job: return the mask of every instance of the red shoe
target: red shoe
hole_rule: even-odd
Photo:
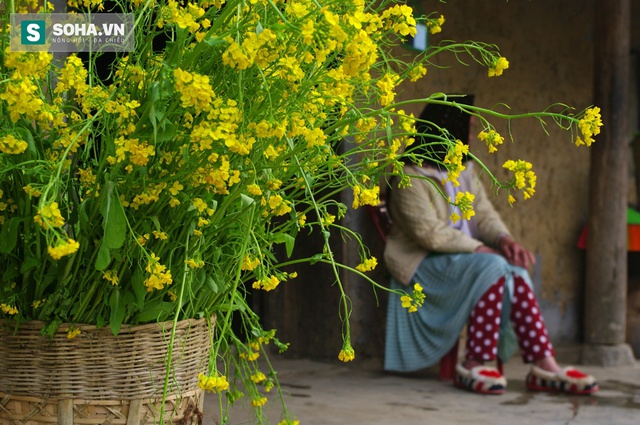
[[[592,394],[599,390],[598,384],[593,376],[586,374],[571,366],[566,367],[557,373],[547,371],[533,365],[526,378],[526,385],[528,389],[536,391],[563,392],[571,394],[584,395]]]
[[[466,389],[470,391],[482,394],[504,394],[508,382],[496,368],[485,366],[476,366],[468,370],[459,363],[456,367],[456,371],[454,379],[454,385],[460,388]]]

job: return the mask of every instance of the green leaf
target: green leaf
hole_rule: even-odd
[[[217,284],[213,278],[212,276],[207,276],[205,282],[207,287],[214,293],[218,293],[219,291],[218,285]]]
[[[211,46],[215,46],[219,44],[226,43],[226,42],[224,39],[220,38],[209,37],[205,37],[204,41],[207,45]]]
[[[22,219],[17,217],[13,217],[4,223],[0,232],[0,253],[7,254],[11,252],[15,247],[17,243],[18,233],[18,227]]]
[[[324,254],[320,253],[312,256],[309,262],[310,265],[312,265],[316,263],[324,258]]]
[[[38,153],[38,149],[34,141],[33,136],[31,132],[25,128],[21,127],[16,127],[15,130],[21,137],[21,139],[27,142],[28,146],[28,150],[32,158],[37,158],[39,157]]]
[[[102,271],[107,268],[111,260],[111,258],[109,250],[104,242],[102,242],[98,252],[96,261],[95,266],[96,270]]]
[[[285,234],[284,237],[285,241],[286,253],[287,257],[291,257],[294,248],[295,242],[295,238],[288,234]]]
[[[16,263],[14,265],[12,261],[7,267],[5,271],[2,276],[2,281],[9,282],[20,276],[19,268]]]
[[[137,316],[137,321],[140,323],[145,323],[159,321],[165,321],[173,310],[174,308],[174,303],[166,302],[159,300],[154,300],[146,303],[145,307]]]
[[[292,254],[295,242],[295,238],[288,234],[283,233],[279,233],[275,235],[274,234],[273,242],[276,243],[284,243],[286,249],[287,257],[290,257]]]
[[[61,319],[57,318],[52,321],[43,327],[40,332],[42,336],[48,336],[53,339],[54,334],[55,334],[59,327],[63,322]]]
[[[197,293],[197,292],[204,284],[207,278],[205,269],[203,268],[199,268],[201,269],[198,269],[191,283],[191,289],[190,289],[192,293]]]
[[[101,213],[103,217],[103,228],[104,232],[103,241],[107,248],[112,249],[120,248],[124,242],[126,234],[126,218],[125,213],[115,189],[115,184],[110,181],[107,185],[107,192],[102,201],[101,208]]]
[[[40,261],[33,257],[27,257],[23,262],[20,268],[20,273],[23,274],[27,273],[27,272],[36,267],[40,264]]]
[[[96,323],[96,327],[98,328],[102,328],[106,323],[105,319],[102,314],[100,314],[97,316]]]
[[[112,292],[109,300],[110,312],[109,324],[113,335],[117,335],[120,329],[124,318],[125,312],[125,305],[123,297],[119,288],[115,288]]]
[[[241,194],[241,206],[243,209],[253,204],[255,201],[254,199],[244,194]]]
[[[131,282],[135,297],[136,306],[143,311],[145,298],[148,292],[144,282],[142,271],[138,268],[136,268],[131,279]]]

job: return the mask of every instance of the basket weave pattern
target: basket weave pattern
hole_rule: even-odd
[[[99,329],[90,325],[76,325],[82,332],[74,339],[67,339],[68,325],[62,325],[52,339],[39,335],[44,323],[36,322],[20,323],[17,331],[6,323],[0,323],[0,424],[29,424],[60,423],[59,418],[73,412],[73,424],[140,424],[156,422],[165,379],[168,349],[172,326],[172,322],[125,327],[115,337],[107,327]],[[204,319],[180,321],[177,325],[170,372],[169,395],[165,408],[168,415],[174,415],[170,421],[182,420],[185,410],[196,413],[202,406],[202,392],[197,386],[197,375],[206,369],[212,329]]]

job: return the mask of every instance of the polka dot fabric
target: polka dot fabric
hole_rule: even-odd
[[[527,363],[547,357],[555,355],[535,297],[530,288],[520,276],[514,276],[514,293],[512,298],[510,318],[516,335],[523,359]],[[504,277],[488,289],[471,312],[468,327],[468,335],[466,349],[466,358],[479,361],[490,361],[496,359],[500,322],[500,316],[504,291]]]

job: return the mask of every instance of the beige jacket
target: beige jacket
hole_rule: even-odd
[[[393,222],[384,251],[384,258],[387,269],[394,278],[406,285],[411,284],[411,280],[423,258],[431,253],[449,253],[472,252],[482,244],[494,247],[501,236],[510,234],[508,230],[489,199],[483,186],[473,168],[473,164],[469,163],[458,179],[463,190],[467,190],[475,195],[473,207],[476,214],[469,223],[473,234],[477,235],[477,240],[448,225],[451,212],[451,207],[440,193],[435,189],[436,184],[444,194],[444,189],[437,170],[409,165],[405,166],[405,173],[411,176],[411,186],[404,188],[393,187],[389,206]],[[424,176],[424,173],[431,177],[426,179],[412,176]]]

